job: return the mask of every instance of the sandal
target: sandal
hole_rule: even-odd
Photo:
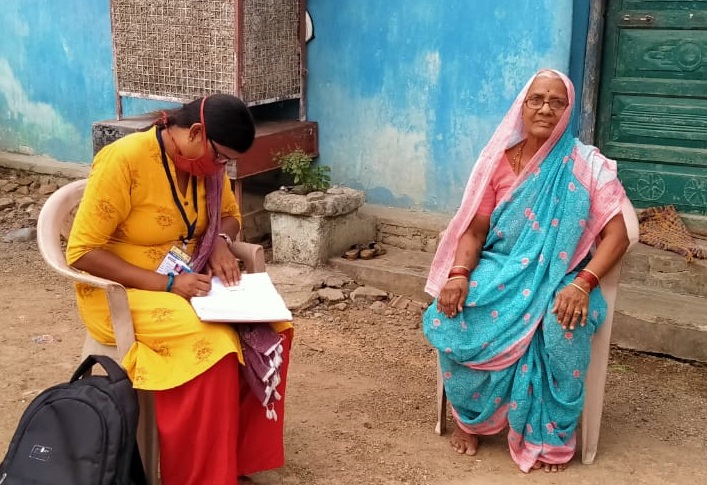
[[[362,259],[367,260],[387,253],[386,249],[377,242],[373,241],[368,244],[366,248],[362,249],[359,256]]]
[[[364,248],[362,244],[352,244],[349,249],[344,252],[341,257],[350,260],[354,260],[359,258],[360,254]]]

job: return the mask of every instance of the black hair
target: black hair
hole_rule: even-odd
[[[235,96],[228,94],[214,94],[207,97],[204,106],[204,120],[206,127],[206,135],[208,139],[241,153],[247,151],[253,143],[255,136],[255,124],[250,110],[242,100]],[[164,118],[155,123],[160,127],[173,126],[188,128],[193,124],[200,122],[200,109],[203,98],[199,98],[186,104],[182,107],[166,111],[166,124]]]

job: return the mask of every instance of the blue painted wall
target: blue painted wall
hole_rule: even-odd
[[[112,71],[112,48],[108,0],[3,0],[0,9],[0,117],[0,150],[50,156],[58,160],[89,163],[92,157],[91,123],[115,117],[114,82]],[[129,99],[125,104],[126,114],[145,112],[166,104]]]
[[[315,38],[309,45],[308,115],[320,124],[320,162],[331,166],[333,179],[347,185],[366,189],[369,202],[437,211],[453,211],[458,204],[472,164],[519,90],[533,72],[542,66],[568,71],[572,28],[572,2],[568,0],[519,0],[503,2],[472,2],[468,0],[414,0],[396,1],[362,0],[351,1],[309,0],[308,5],[315,27]]]
[[[315,39],[308,44],[308,117],[320,123],[320,162],[331,166],[334,181],[367,190],[368,201],[395,206],[449,212],[456,208],[472,164],[519,89],[534,70],[544,66],[569,71],[573,14],[571,0],[510,0],[506,2],[473,2],[469,0],[309,0],[308,5],[315,24]],[[47,155],[61,161],[91,162],[91,123],[115,117],[110,26],[108,0],[2,0],[0,20],[0,150]],[[125,100],[126,115],[147,112],[166,104],[139,100]],[[581,48],[574,53],[583,51],[581,31],[574,29]]]

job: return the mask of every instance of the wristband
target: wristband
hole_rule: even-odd
[[[471,269],[465,266],[461,265],[456,265],[451,267],[452,270],[457,269],[463,269],[469,272],[471,272]]]
[[[171,292],[174,282],[175,277],[174,273],[170,272],[167,276],[168,276],[168,280],[165,292]]]

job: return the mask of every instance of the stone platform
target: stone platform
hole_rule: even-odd
[[[611,342],[623,348],[666,355],[693,361],[707,362],[707,261],[699,260],[688,262],[682,256],[639,243],[625,256]],[[388,254],[366,261],[360,260],[349,261],[336,256],[328,261],[331,266],[361,282],[422,303],[428,303],[432,300],[423,290],[438,235],[448,222],[447,218],[435,215],[369,205],[365,205],[360,211],[377,219],[377,239],[385,245]]]

